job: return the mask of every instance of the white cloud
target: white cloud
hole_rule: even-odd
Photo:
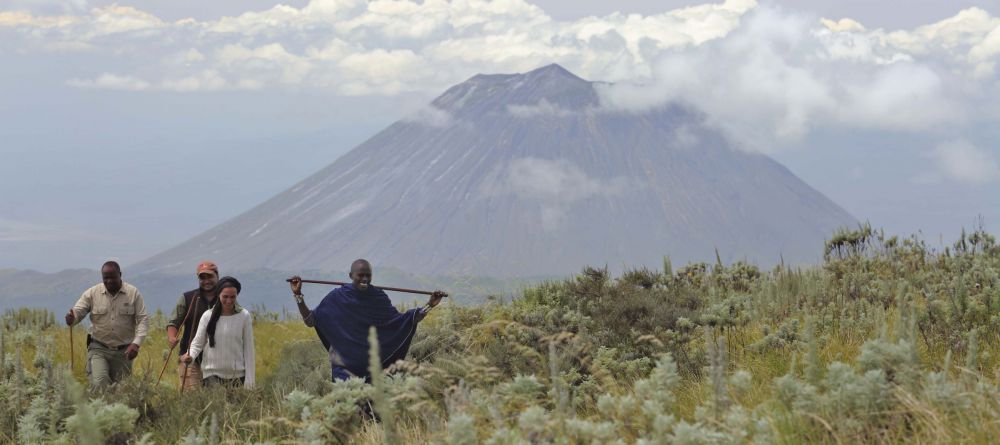
[[[132,70],[113,69],[154,85],[176,84],[210,68],[229,80],[229,86],[316,88],[352,95],[437,91],[479,72],[526,71],[555,61],[586,77],[615,81],[649,73],[645,62],[665,48],[698,44],[723,36],[739,26],[741,16],[757,4],[752,0],[730,0],[724,3],[701,5],[648,16],[615,14],[566,22],[553,21],[543,10],[523,0],[408,1],[314,0],[300,9],[284,5],[205,22],[191,19],[168,22],[136,8],[114,5],[99,7],[73,15],[43,16],[26,12],[3,12],[0,25],[8,25],[10,38],[0,49],[14,51],[37,49],[56,41],[82,42],[97,54],[110,56]],[[178,58],[178,54],[199,54],[204,58]]]
[[[0,27],[17,27],[40,28],[56,28],[69,26],[79,21],[78,17],[65,15],[45,16],[36,16],[29,12],[16,10],[14,11],[0,11]]]
[[[974,145],[967,140],[959,139],[939,144],[931,153],[934,159],[938,161],[945,175],[956,181],[974,184],[981,184],[994,181],[1000,177],[1000,166],[990,153]]]
[[[624,191],[624,179],[618,179],[607,181],[592,178],[573,163],[564,159],[552,160],[529,157],[512,160],[509,164],[503,187],[513,193],[545,199],[555,199],[572,202],[598,195],[614,195]]]
[[[208,91],[214,91],[226,89],[228,85],[225,79],[216,70],[205,70],[196,74],[177,79],[169,79],[163,82],[159,87],[159,89],[178,92]],[[253,84],[243,84],[241,89],[255,89]],[[244,82],[249,81],[245,79]]]
[[[606,108],[630,111],[640,111],[674,102],[686,103],[705,112],[711,123],[725,130],[744,146],[763,151],[770,151],[774,140],[796,140],[806,133],[816,115],[836,107],[832,87],[817,73],[810,70],[807,60],[817,47],[814,40],[809,40],[810,22],[802,17],[784,14],[768,9],[758,9],[750,15],[742,27],[728,36],[703,45],[669,53],[654,64],[652,79],[644,83],[624,82],[603,87],[599,91]]]
[[[420,78],[432,71],[430,66],[419,56],[409,49],[395,50],[377,49],[370,51],[353,53],[342,58],[338,63],[341,73],[355,81],[347,83],[340,89],[342,93],[352,95],[387,94],[391,95],[403,92],[413,91]]]
[[[92,38],[115,34],[142,31],[153,31],[168,25],[152,14],[130,7],[113,4],[105,7],[93,9],[89,20],[88,32],[84,34],[84,38]]]
[[[81,88],[96,89],[104,89],[134,91],[142,91],[150,88],[150,84],[143,80],[130,76],[123,76],[110,73],[104,73],[94,79],[70,79],[67,83],[72,86]]]
[[[427,105],[410,114],[406,115],[401,119],[405,122],[415,123],[438,128],[442,128],[450,126],[454,121],[454,117],[449,113],[432,105]]]
[[[561,107],[557,104],[553,104],[546,99],[542,99],[534,105],[507,105],[507,111],[512,115],[519,118],[531,118],[541,116],[548,116],[563,117],[572,115],[573,111]]]
[[[944,81],[940,75],[928,66],[910,63],[895,63],[873,71],[864,82],[844,85],[843,89],[846,93],[839,105],[839,118],[845,122],[861,127],[919,130],[952,123],[962,120],[964,111],[944,90]]]
[[[4,0],[3,5],[12,10],[19,10],[28,11],[40,14],[78,13],[87,11],[89,7],[87,0]]]
[[[958,12],[953,16],[928,25],[921,26],[911,31],[902,30],[885,33],[880,30],[875,33],[877,37],[886,40],[889,45],[894,46],[915,54],[925,54],[940,51],[953,54],[962,54],[981,41],[983,37],[1000,25],[1000,19],[994,18],[987,12],[978,8],[969,8]]]
[[[131,75],[157,85],[171,78],[185,79],[205,69],[214,69],[237,85],[285,86],[328,89],[345,94],[396,94],[401,92],[438,90],[476,73],[523,71],[556,61],[587,78],[615,81],[651,76],[664,52],[700,47],[722,39],[733,41],[733,36],[765,39],[756,49],[776,44],[771,50],[782,57],[787,49],[816,51],[796,56],[804,59],[830,57],[877,63],[925,55],[946,56],[968,73],[989,74],[1000,52],[1000,20],[974,7],[953,17],[909,31],[868,31],[859,23],[848,18],[819,21],[783,13],[757,14],[755,21],[744,20],[758,8],[754,0],[729,0],[720,4],[703,4],[647,16],[619,13],[567,22],[553,21],[543,10],[523,0],[408,1],[314,0],[302,8],[283,5],[210,21],[188,19],[168,22],[137,8],[114,4],[95,8],[67,7],[50,16],[24,10],[0,11],[0,28],[13,28],[9,48],[39,48],[57,41],[82,43],[79,47],[98,50],[136,64]],[[244,47],[255,60],[293,65],[286,71],[274,76],[275,67],[266,63],[234,64],[224,56],[234,47]],[[206,57],[188,65],[171,63],[173,54],[192,50]],[[823,41],[822,45],[788,44],[789,37]],[[794,127],[797,113],[793,110],[785,127]],[[783,60],[793,67],[808,60]],[[164,64],[163,70],[147,69]],[[149,75],[163,72],[159,79]]]
[[[249,48],[242,45],[231,44],[223,47],[214,55],[217,62],[215,69],[234,74],[240,78],[254,80],[262,84],[271,83],[297,85],[302,83],[312,69],[311,64],[307,59],[290,53],[280,43],[273,43],[253,48]]]
[[[607,197],[623,195],[633,183],[624,177],[604,179],[590,176],[574,163],[565,159],[552,160],[533,157],[525,157],[512,160],[497,171],[493,180],[485,181],[481,193],[486,196],[513,194],[523,199],[537,201],[541,206],[543,228],[547,230],[555,228],[562,223],[570,207],[578,201],[601,196]]]
[[[201,52],[194,48],[192,48],[182,53],[178,59],[187,64],[201,62],[205,60],[205,56]]]
[[[726,131],[740,147],[767,152],[800,143],[808,133],[817,128],[862,128],[893,131],[946,132],[977,118],[979,95],[988,87],[977,82],[976,66],[929,54],[932,47],[967,45],[975,40],[947,26],[940,27],[956,35],[949,38],[923,30],[910,35],[909,45],[893,45],[882,30],[868,31],[854,20],[824,21],[819,28],[811,18],[764,7],[747,14],[740,28],[719,39],[700,45],[666,52],[654,65],[649,79],[601,87],[602,103],[611,110],[641,111],[671,102],[683,102],[705,112],[710,123]],[[916,42],[923,42],[920,53],[907,51],[916,47]]]
[[[1000,26],[996,26],[980,41],[973,46],[969,52],[969,61],[975,64],[975,74],[980,77],[987,77],[994,74],[995,64],[995,60],[1000,53]]]
[[[283,5],[215,20],[186,19],[170,22],[135,7],[113,5],[88,8],[23,8],[0,12],[0,53],[84,50],[106,73],[94,79],[82,65],[67,65],[67,84],[83,88],[192,92],[237,89],[317,90],[343,95],[390,95],[438,92],[477,73],[523,72],[555,62],[586,78],[617,83],[602,88],[602,102],[611,110],[643,111],[675,100],[705,112],[708,122],[724,130],[742,147],[767,152],[798,144],[814,129],[831,128],[934,133],[938,139],[961,133],[962,126],[998,115],[995,65],[1000,55],[1000,19],[979,8],[969,8],[942,20],[909,30],[869,29],[852,18],[823,19],[758,5],[754,0],[737,0],[692,6],[649,15],[619,13],[570,21],[555,21],[540,8],[524,0],[401,1],[315,0],[300,8]],[[551,103],[513,106],[507,111],[522,116],[565,114]]]
[[[855,31],[866,31],[865,27],[861,23],[849,18],[843,18],[839,20],[834,20],[823,18],[820,21],[825,27],[834,32]]]

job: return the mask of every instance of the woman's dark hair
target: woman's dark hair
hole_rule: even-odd
[[[233,277],[227,276],[222,278],[221,278],[215,290],[216,298],[215,304],[213,308],[207,328],[209,347],[215,347],[215,335],[217,323],[222,314],[222,306],[220,298],[221,291],[225,288],[235,288],[238,296],[241,289],[241,283]]]

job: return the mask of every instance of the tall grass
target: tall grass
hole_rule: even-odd
[[[252,391],[215,389],[178,393],[173,357],[164,384],[154,385],[166,349],[161,316],[143,347],[132,379],[101,394],[85,392],[82,335],[77,336],[76,369],[69,371],[68,330],[49,313],[25,310],[5,313],[0,344],[0,443],[447,443],[451,444],[592,443],[990,443],[1000,436],[1000,249],[992,236],[980,230],[964,234],[951,246],[935,251],[915,236],[899,240],[862,225],[857,231],[839,231],[824,248],[825,263],[815,268],[761,270],[750,264],[690,264],[675,268],[668,259],[661,270],[639,268],[613,278],[606,270],[589,268],[568,280],[538,284],[510,303],[491,302],[477,307],[445,306],[433,312],[420,326],[408,360],[394,365],[368,385],[360,381],[330,383],[327,358],[313,331],[299,322],[261,316],[255,322],[260,387]]]

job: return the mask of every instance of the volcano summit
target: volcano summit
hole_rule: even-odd
[[[598,93],[599,84],[579,78],[556,64],[522,74],[476,76],[447,90],[422,111],[393,124],[316,173],[256,207],[177,246],[132,267],[135,272],[187,273],[206,257],[225,265],[227,272],[265,268],[289,271],[312,269],[342,270],[355,258],[366,257],[378,266],[391,266],[410,273],[434,275],[533,276],[574,273],[584,266],[660,265],[665,254],[677,262],[714,259],[716,247],[725,260],[747,259],[763,264],[818,261],[824,240],[838,227],[856,222],[848,213],[767,156],[737,150],[698,113],[678,105],[667,105],[641,114],[604,109]]]

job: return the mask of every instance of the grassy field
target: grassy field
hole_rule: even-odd
[[[976,230],[945,249],[931,250],[920,238],[889,238],[866,227],[837,233],[825,246],[825,263],[813,268],[760,270],[751,264],[690,264],[676,269],[668,261],[658,270],[636,269],[612,278],[605,270],[587,269],[577,276],[528,288],[519,299],[473,307],[441,306],[421,324],[409,356],[369,386],[356,382],[329,383],[326,357],[313,331],[300,323],[257,313],[255,328],[259,388],[252,391],[203,390],[179,394],[174,361],[159,386],[154,382],[166,352],[162,318],[144,344],[132,380],[101,395],[85,392],[83,331],[76,332],[76,367],[70,375],[68,328],[53,323],[54,315],[38,311],[9,312],[4,318],[4,357],[0,390],[0,441],[7,443],[354,443],[542,444],[939,443],[993,443],[1000,434],[1000,249],[991,235]],[[368,421],[357,406],[370,399],[382,422]]]

